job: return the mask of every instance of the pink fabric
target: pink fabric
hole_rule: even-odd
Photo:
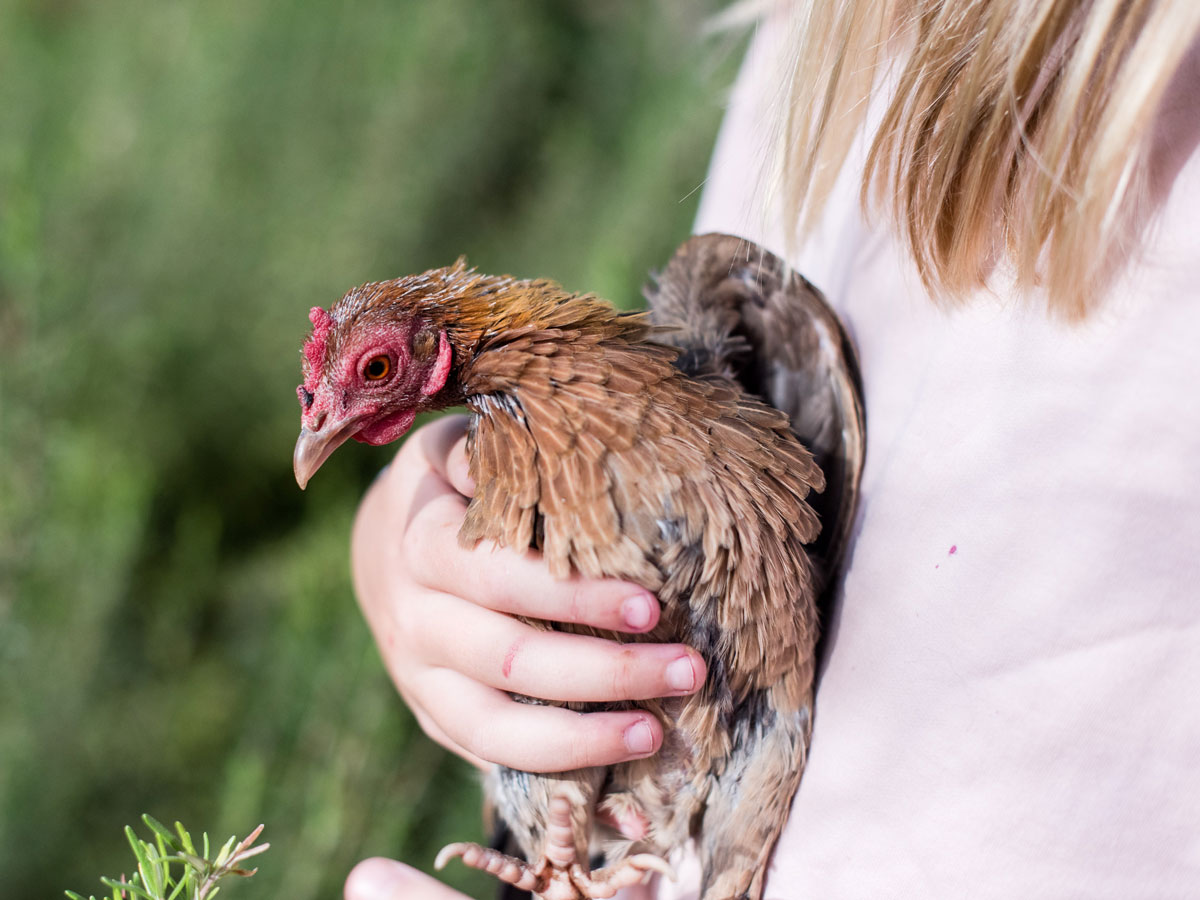
[[[1200,155],[1195,152],[1200,115],[1200,78],[1194,53],[1156,134],[1165,200],[1141,261],[1127,272],[1104,310],[1083,326],[1059,325],[1020,307],[1006,286],[959,311],[942,312],[931,303],[898,241],[860,216],[856,182],[863,154],[853,157],[817,232],[792,260],[844,316],[861,354],[869,431],[862,512],[818,697],[811,758],[765,890],[770,898],[1200,898],[1200,301]],[[759,98],[771,98],[760,38],[743,71],[716,152],[696,228],[739,233],[779,251],[780,239],[754,207],[763,129]],[[695,897],[694,862],[680,886],[662,885],[662,897]]]

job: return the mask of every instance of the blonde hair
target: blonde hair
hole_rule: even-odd
[[[871,143],[861,184],[863,204],[888,213],[909,247],[921,277],[935,297],[954,301],[985,284],[998,261],[1007,259],[1019,289],[1039,289],[1052,312],[1077,320],[1101,300],[1108,280],[1136,246],[1146,174],[1148,141],[1164,91],[1200,28],[1200,0],[797,0],[789,5],[794,31],[788,50],[784,110],[780,118],[778,186],[793,244],[815,221],[863,123],[871,97],[879,90],[886,106]]]

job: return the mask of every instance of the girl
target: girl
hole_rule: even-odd
[[[719,140],[696,229],[738,233],[787,255],[840,312],[860,350],[869,433],[862,511],[825,653],[810,760],[767,880],[767,897],[1189,897],[1200,883],[1200,707],[1192,686],[1200,683],[1200,351],[1200,153],[1200,4],[1187,0],[814,0],[775,10],[754,41]],[[397,686],[431,737],[478,764],[547,771],[610,763],[656,752],[659,723],[640,712],[577,714],[511,702],[502,688],[543,698],[643,699],[699,685],[704,663],[688,647],[639,644],[624,653],[601,641],[526,629],[507,613],[642,632],[658,619],[655,598],[627,583],[554,582],[531,554],[459,549],[455,539],[469,493],[460,419],[442,419],[413,436],[364,500],[352,545],[358,595]],[[347,899],[459,896],[398,863],[371,859],[350,875]],[[499,655],[522,636],[522,666],[501,684]],[[684,859],[682,883],[644,889],[665,896],[695,896]]]

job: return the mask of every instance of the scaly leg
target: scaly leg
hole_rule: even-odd
[[[571,809],[569,799],[557,794],[549,803],[542,860],[534,864],[476,844],[467,842],[450,844],[439,851],[434,867],[440,870],[454,857],[460,857],[465,865],[489,872],[504,882],[532,892],[544,900],[605,900],[614,896],[618,890],[638,884],[651,872],[660,872],[673,880],[674,873],[664,860],[650,854],[638,854],[591,873],[579,859],[571,826]]]

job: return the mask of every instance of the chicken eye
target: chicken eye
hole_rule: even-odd
[[[369,381],[379,381],[387,377],[391,370],[391,360],[385,355],[379,355],[369,360],[366,364],[363,370],[365,378]]]

